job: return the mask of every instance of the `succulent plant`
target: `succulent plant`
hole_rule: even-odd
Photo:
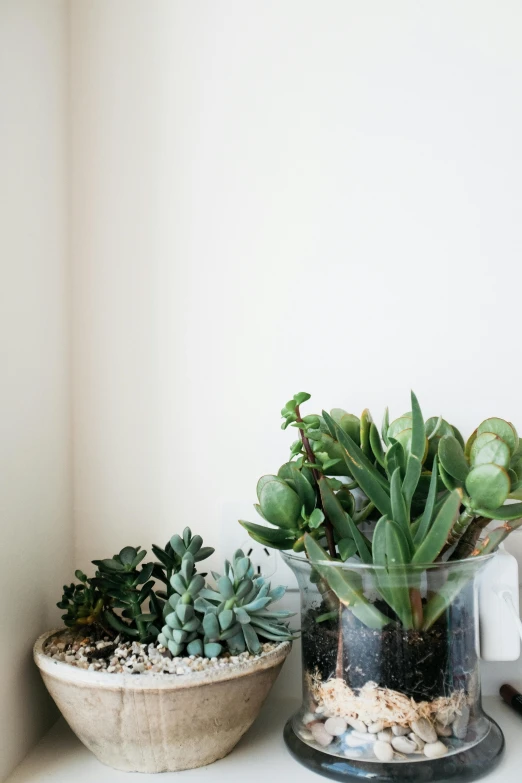
[[[205,587],[200,593],[195,605],[198,610],[204,612],[203,625],[205,633],[205,646],[211,643],[214,655],[218,654],[217,649],[223,641],[233,655],[248,650],[255,655],[261,651],[261,640],[280,642],[293,639],[293,634],[284,621],[294,613],[285,610],[273,611],[268,609],[270,604],[281,599],[286,591],[284,585],[274,588],[261,576],[255,576],[252,562],[240,549],[234,555],[232,563],[225,561],[225,575],[213,573],[216,584],[215,588]]]
[[[195,562],[199,562],[207,558],[213,554],[215,550],[211,547],[204,547],[202,537],[198,535],[193,536],[189,527],[185,527],[182,537],[175,533],[163,548],[153,544],[152,549],[159,562],[154,564],[153,572],[153,576],[164,583],[167,589],[166,593],[170,594],[170,580],[172,575],[180,570],[183,556],[188,552],[193,556]]]
[[[514,528],[522,524],[522,503],[510,502],[522,499],[522,450],[515,427],[502,419],[490,418],[481,423],[466,444],[457,428],[439,416],[425,421],[415,394],[411,394],[411,410],[391,422],[386,410],[380,432],[367,409],[358,417],[341,409],[301,417],[300,406],[311,397],[302,391],[282,408],[283,430],[290,426],[299,430],[300,438],[292,444],[290,458],[275,475],[264,476],[258,481],[256,511],[269,526],[239,521],[254,539],[266,546],[303,552],[316,564],[316,571],[345,605],[369,627],[383,627],[390,619],[367,600],[356,580],[345,570],[321,566],[320,562],[328,559],[344,561],[355,557],[367,565],[400,567],[413,565],[419,568],[434,562],[472,557],[492,551]],[[381,595],[404,627],[429,627],[445,608],[440,600],[424,608],[412,588],[404,584],[392,590],[380,587]],[[478,542],[482,530],[494,519],[505,523]],[[370,538],[358,528],[364,520],[373,529]]]
[[[214,574],[216,589],[206,586],[202,576],[194,573],[194,561],[191,553],[186,553],[182,559],[181,571],[171,578],[173,593],[169,598],[164,610],[165,624],[157,640],[177,656],[185,652],[189,655],[203,655],[210,658],[219,656],[226,647],[233,655],[247,650],[256,655],[262,648],[261,639],[279,642],[292,639],[293,635],[283,620],[291,616],[292,612],[284,611],[274,612],[267,609],[270,603],[281,598],[285,591],[284,586],[272,590],[263,577],[254,577],[254,570],[250,559],[239,549],[235,554],[232,564],[226,561],[224,575]]]
[[[57,605],[60,609],[67,610],[61,618],[67,628],[78,628],[84,626],[98,626],[104,629],[103,620],[104,600],[102,595],[96,588],[92,587],[86,575],[78,569],[75,574],[80,584],[63,585],[63,597]]]

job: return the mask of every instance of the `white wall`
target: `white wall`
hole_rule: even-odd
[[[61,584],[72,574],[72,534],[70,472],[70,430],[67,244],[66,108],[67,98],[67,5],[61,0],[1,0],[0,5],[0,269],[0,355],[3,361],[0,388],[0,587],[1,603],[0,646],[0,703],[2,707],[0,738],[0,781],[23,756],[56,715],[32,661],[31,648],[37,635],[55,624],[60,614],[54,605],[60,597]]]
[[[237,509],[250,514],[257,476],[275,470],[286,458],[290,436],[279,429],[279,408],[298,389],[313,392],[312,410],[337,405],[359,413],[367,404],[379,419],[387,402],[396,416],[409,407],[409,388],[414,387],[428,416],[442,412],[467,434],[487,415],[500,415],[522,425],[517,354],[522,238],[521,151],[522,10],[518,2],[367,0],[237,0],[177,2],[170,0],[72,0],[74,275],[75,516],[78,566],[130,543],[161,542],[188,523],[223,551],[232,544],[221,523],[234,530]]]

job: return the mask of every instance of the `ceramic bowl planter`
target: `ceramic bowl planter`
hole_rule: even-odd
[[[428,781],[473,780],[490,771],[499,759],[505,742],[499,727],[483,712],[480,697],[479,666],[477,648],[476,577],[496,554],[455,562],[417,566],[377,567],[354,563],[335,564],[331,561],[320,565],[320,574],[304,556],[283,555],[299,579],[302,601],[303,705],[286,726],[284,739],[295,758],[307,767],[340,781],[370,777],[375,781]],[[401,595],[412,596],[415,591],[422,603],[423,623],[413,627],[406,616],[400,625],[381,596],[391,596],[399,607]],[[369,602],[362,609],[339,602],[326,583],[335,583],[334,572]]]
[[[177,677],[173,675],[136,675],[89,671],[53,659],[44,653],[45,644],[53,636],[53,631],[40,637],[34,646],[34,658],[49,692],[69,725],[81,741],[102,763],[119,770],[151,773],[182,770],[207,765],[227,755],[253,723],[274,682],[291,647],[290,642],[284,642],[260,657],[225,670],[211,669]]]

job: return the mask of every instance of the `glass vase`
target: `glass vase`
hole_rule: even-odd
[[[461,561],[423,566],[404,565],[390,567],[323,561],[319,573],[304,556],[285,553],[283,558],[296,574],[301,594],[303,705],[285,726],[285,741],[293,756],[304,765],[335,780],[370,778],[374,781],[408,780],[423,781],[473,780],[490,771],[502,753],[504,741],[500,728],[482,709],[480,690],[477,615],[477,580],[482,569],[495,554]]]

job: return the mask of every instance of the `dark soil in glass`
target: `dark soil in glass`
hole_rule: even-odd
[[[469,676],[478,667],[474,635],[474,617],[469,615],[468,607],[474,603],[464,600],[458,610],[458,621],[450,628],[445,616],[441,617],[428,631],[406,630],[392,623],[382,630],[374,630],[364,625],[348,610],[344,610],[342,616],[342,674],[338,657],[339,619],[330,619],[317,624],[316,618],[328,610],[324,605],[307,613],[304,619],[302,637],[304,668],[311,674],[319,672],[323,681],[338,675],[353,689],[360,688],[370,681],[420,701],[433,699],[467,687]],[[376,605],[381,611],[390,613],[389,606],[379,601]]]

